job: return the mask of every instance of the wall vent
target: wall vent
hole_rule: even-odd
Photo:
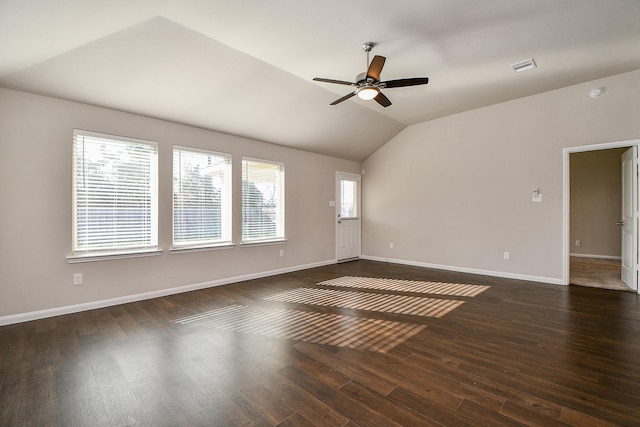
[[[531,58],[511,65],[510,67],[513,71],[517,73],[533,69],[537,67],[537,66],[533,58]]]

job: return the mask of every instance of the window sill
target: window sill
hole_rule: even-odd
[[[96,253],[79,254],[75,254],[66,258],[68,263],[77,263],[120,259],[144,257],[157,256],[161,255],[163,250],[144,250],[129,252]]]
[[[269,245],[273,245],[287,243],[287,239],[281,239],[265,240],[253,241],[243,242],[239,245],[242,247],[258,246]]]
[[[230,243],[226,243],[215,245],[206,246],[188,247],[179,247],[173,248],[169,250],[169,254],[176,254],[196,252],[211,251],[218,250],[233,249],[236,245],[232,242]]]

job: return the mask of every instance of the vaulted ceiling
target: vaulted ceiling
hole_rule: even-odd
[[[640,68],[640,0],[366,0],[358,1],[328,0],[317,2],[298,0],[28,0],[0,0],[0,86],[106,107],[353,160],[362,161],[406,126],[456,113]],[[376,103],[354,98],[332,107],[329,103],[353,90],[349,87],[311,81],[315,76],[350,81],[366,69],[366,55],[361,46],[365,41],[377,44],[371,53],[387,57],[381,80],[429,76],[429,85],[383,90],[394,104],[385,109]],[[532,57],[539,68],[515,74],[509,66]]]

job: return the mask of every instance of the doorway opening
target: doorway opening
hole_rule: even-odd
[[[597,145],[564,149],[565,178],[564,183],[564,283],[569,284],[637,292],[638,288],[638,149],[640,139]]]

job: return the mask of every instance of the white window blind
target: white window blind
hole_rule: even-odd
[[[284,239],[284,164],[250,159],[243,159],[242,166],[242,242],[252,242]]]
[[[174,247],[195,247],[223,243],[231,241],[231,156],[224,154],[215,153],[179,147],[174,147],[173,156],[173,243]]]
[[[86,131],[74,130],[73,159],[73,253],[94,252],[131,252],[143,249],[157,249],[157,145],[151,142],[100,134]]]
[[[341,205],[340,203],[341,211],[341,218],[358,218],[358,191],[359,185],[358,181],[345,179],[341,179],[340,183],[341,187]]]

